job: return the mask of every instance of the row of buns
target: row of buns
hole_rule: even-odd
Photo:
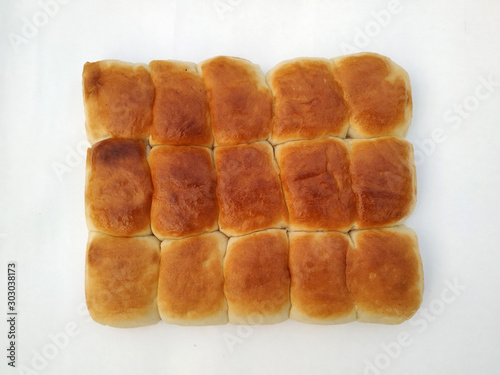
[[[182,325],[251,324],[275,324],[290,318],[299,322],[317,324],[336,324],[354,321],[391,324],[401,323],[414,315],[421,303],[423,290],[423,273],[416,234],[404,225],[388,228],[355,230],[347,234],[339,232],[289,232],[278,229],[265,230],[242,236],[228,238],[219,231],[173,240],[159,241],[155,236],[129,237],[116,237],[90,231],[86,260],[86,298],[90,314],[96,322],[115,327],[133,327],[155,324],[161,319],[166,323]]]
[[[292,141],[273,147],[266,141],[232,146],[219,146],[212,149],[195,146],[154,146],[149,152],[145,143],[141,141],[111,138],[98,142],[87,151],[86,216],[89,230],[97,231],[116,236],[132,236],[153,234],[160,239],[179,238],[219,230],[228,236],[236,236],[271,228],[285,228],[295,231],[343,231],[402,224],[413,211],[416,201],[416,179],[412,144],[403,139],[395,137],[380,137],[372,139],[343,140],[338,138]]]
[[[215,57],[198,64],[168,60],[156,60],[148,64],[135,64],[114,60],[105,60],[85,64],[83,72],[83,89],[87,134],[91,144],[106,138],[149,139],[150,145],[192,145],[208,147],[239,144],[267,140],[274,145],[288,141],[332,136],[343,138],[368,138],[382,136],[406,136],[412,113],[412,103],[410,82],[407,72],[387,57],[372,53],[362,53],[330,59],[320,58],[301,58],[281,62],[265,75],[259,66],[241,58],[222,56]]]

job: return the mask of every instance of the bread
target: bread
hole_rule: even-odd
[[[339,139],[320,139],[304,141],[294,141],[283,144],[276,147],[276,158],[279,166],[282,185],[289,214],[289,230],[329,230],[348,231],[354,225],[355,211],[355,205],[354,196],[352,192],[349,171],[349,158],[347,144]]]
[[[276,166],[273,157],[273,150],[268,142],[257,142],[252,144],[233,146],[219,147],[215,148],[214,156],[217,173],[217,197],[219,205],[219,222],[220,230],[229,236],[240,235],[263,229],[274,228],[284,228],[288,223],[287,211]]]
[[[355,226],[357,229],[397,225],[403,223],[413,211],[416,204],[416,173],[412,144],[398,137],[382,137],[368,140],[350,140],[350,168],[352,188],[356,198],[356,206],[357,210]]]
[[[101,232],[117,236],[134,236],[151,234],[150,221],[150,209],[153,190],[151,180],[150,170],[146,158],[146,145],[141,141],[111,138],[96,143],[87,151],[86,168],[85,207],[87,225],[89,230]]]
[[[281,322],[288,319],[290,306],[289,290],[290,286],[290,277],[288,267],[288,242],[286,232],[282,230],[267,230],[229,239],[227,250],[224,262],[224,290],[228,305],[229,323],[234,324],[272,324]]]
[[[152,118],[152,111],[155,89],[149,73],[149,67],[144,64],[135,64],[112,60],[105,60],[92,63],[88,62],[84,65],[83,74],[83,90],[87,137],[91,144],[103,139],[111,137],[134,139],[148,139]]]
[[[403,139],[411,122],[412,107],[410,83],[407,72],[387,58],[370,52],[330,59],[305,58],[283,61],[264,75],[259,66],[241,58],[220,56],[196,64],[171,60],[153,60],[147,65],[108,60],[84,64],[83,84],[87,134],[92,145],[87,154],[85,209],[89,236],[86,265],[86,297],[91,316],[99,323],[120,327],[131,327],[163,322],[184,326],[231,324],[275,324],[290,318],[301,323],[336,324],[354,321],[396,324],[412,317],[422,302],[423,274],[416,233],[402,225],[416,206],[416,172],[412,144]]]
[[[388,58],[374,53],[361,53],[353,55],[344,56],[333,59],[335,79],[339,82],[350,111],[348,137],[353,138],[368,138],[389,135],[394,136],[405,137],[411,122],[412,112],[412,101],[410,80],[407,72]]]
[[[207,325],[224,324],[228,323],[227,306],[223,291],[224,280],[222,268],[222,260],[226,251],[227,237],[218,232],[204,234],[176,240],[164,240],[161,245],[161,264],[158,289],[158,305],[162,320],[167,323],[182,325]]]
[[[128,328],[156,324],[160,319],[156,302],[160,255],[159,256],[160,242],[153,236],[149,236],[129,238],[111,236],[91,231],[88,238],[85,272],[85,287],[86,301],[89,313],[93,320],[104,325]]]
[[[210,116],[208,108],[208,94],[202,78],[198,73],[194,63],[175,61],[165,61],[155,60],[150,63],[151,75],[155,88],[155,96],[153,108],[153,119],[151,128],[150,145],[166,144],[173,145],[195,145],[212,147],[213,139],[210,124]]]
[[[267,78],[273,94],[275,110],[271,141],[274,144],[300,139],[309,139],[327,136],[345,137],[348,129],[348,112],[342,92],[333,75],[331,62],[327,59],[311,58],[301,58],[282,62],[268,72]]]
[[[151,223],[153,233],[161,240],[168,238],[177,238],[199,234],[206,232],[217,230],[218,226],[217,222],[218,212],[216,193],[216,178],[210,150],[202,147],[186,146],[170,146],[164,145],[154,147],[149,154],[148,159],[150,166],[154,191],[151,209]]]
[[[351,231],[351,237],[355,247],[350,247],[347,253],[347,285],[354,298],[357,310],[357,321],[364,322],[391,324],[398,324],[412,317],[418,309],[422,301],[423,289],[423,272],[417,237],[414,231],[404,226],[398,226],[390,228]]]
[[[289,237],[290,244],[289,257],[289,266],[291,278],[291,303],[290,318],[299,322],[317,324],[336,324],[350,322],[356,320],[356,311],[353,299],[347,288],[346,281],[346,252],[351,245],[348,235],[337,232],[290,232]]]
[[[210,96],[210,102],[211,123],[216,145],[232,145],[267,139],[271,131],[273,111],[273,99],[263,73],[259,66],[240,58],[220,56],[201,62],[198,66]]]

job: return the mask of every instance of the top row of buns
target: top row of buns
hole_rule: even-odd
[[[411,120],[412,106],[410,81],[406,71],[386,57],[371,52],[329,59],[317,58],[301,58],[281,62],[265,75],[259,66],[241,58],[218,56],[197,64],[177,61],[152,61],[149,65],[107,60],[84,64],[83,85],[87,137],[92,144],[105,138],[149,139],[150,145],[194,145],[207,147],[240,144],[263,140],[268,140],[274,145],[289,141],[324,137],[355,138],[368,138],[384,136],[405,137]]]

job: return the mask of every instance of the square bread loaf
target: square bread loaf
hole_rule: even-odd
[[[414,231],[404,226],[397,226],[390,228],[361,230],[352,232],[351,236],[354,246],[348,249],[346,274],[348,287],[354,299],[357,312],[357,320],[361,322],[392,324],[398,324],[412,317],[420,306],[422,300],[424,283],[422,263],[418,247],[418,240]]]
[[[176,240],[164,240],[161,245],[161,261],[158,290],[158,306],[162,320],[167,323],[182,325],[207,325],[226,324],[228,321],[226,300],[224,294],[224,279],[222,267],[222,262],[226,251],[227,237],[219,232],[213,232]]]
[[[274,324],[290,319],[309,324],[339,324],[353,321],[397,324],[413,317],[423,299],[423,270],[415,232],[403,225],[415,208],[417,196],[415,163],[412,144],[404,139],[412,118],[412,97],[408,74],[389,58],[373,53],[364,53],[330,59],[305,57],[280,62],[265,74],[258,65],[239,57],[219,56],[197,63],[156,59],[145,65],[110,60],[84,64],[83,87],[87,135],[92,145],[87,154],[85,197],[85,210],[89,235],[86,260],[86,299],[91,316],[96,322],[116,327],[134,327],[159,322],[187,326],[231,324]]]
[[[289,318],[290,302],[289,290],[290,286],[290,276],[288,266],[288,240],[286,231],[282,230],[271,229],[243,236],[230,238],[224,262],[224,290],[228,305],[229,322],[233,324],[272,324],[281,322]]]
[[[86,63],[83,70],[83,93],[87,136],[91,144],[108,137],[135,139],[148,139],[152,120],[153,101],[155,94],[155,88],[149,72],[149,67],[145,64],[135,64],[114,60],[105,60],[100,62]]]
[[[98,323],[115,327],[135,327],[154,324],[160,320],[157,304],[157,291],[160,261],[160,241],[153,236],[147,236],[128,238],[111,236],[96,232],[90,232],[88,238],[85,273],[85,280],[86,302],[90,316]]]
[[[176,238],[199,234],[217,229],[218,208],[216,197],[216,178],[210,149],[201,147],[189,146],[163,146],[154,147],[148,157],[154,190],[151,209],[151,223],[153,232],[159,239]]]
[[[300,58],[282,62],[268,72],[267,78],[273,94],[275,111],[271,141],[274,144],[300,139],[310,139],[328,136],[335,136],[345,138],[348,130],[348,109],[344,100],[343,92],[334,78],[332,62],[326,59]]]
[[[346,280],[346,256],[351,244],[349,236],[338,232],[293,232],[289,234],[290,243],[289,258],[289,265],[291,277],[291,305],[290,318],[304,323],[321,324],[336,324],[350,322],[356,320],[356,311],[354,300],[347,287]]]
[[[141,141],[125,139],[110,138],[97,143],[87,150],[86,169],[85,208],[88,230],[97,231],[117,236],[134,236],[151,234],[150,219],[150,213],[153,190],[150,171],[146,158],[146,145]]]

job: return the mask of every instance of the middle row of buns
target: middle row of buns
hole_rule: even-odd
[[[219,230],[231,237],[271,228],[287,228],[293,231],[346,231],[358,229],[399,225],[413,212],[416,201],[416,178],[412,144],[396,136],[362,140],[345,140],[334,138],[289,142],[273,148],[267,141],[212,149],[194,146],[154,146],[149,154],[145,142],[112,138],[96,143],[87,153],[86,204],[86,216],[89,229],[117,236],[133,236],[153,234],[160,239],[179,238]]]

